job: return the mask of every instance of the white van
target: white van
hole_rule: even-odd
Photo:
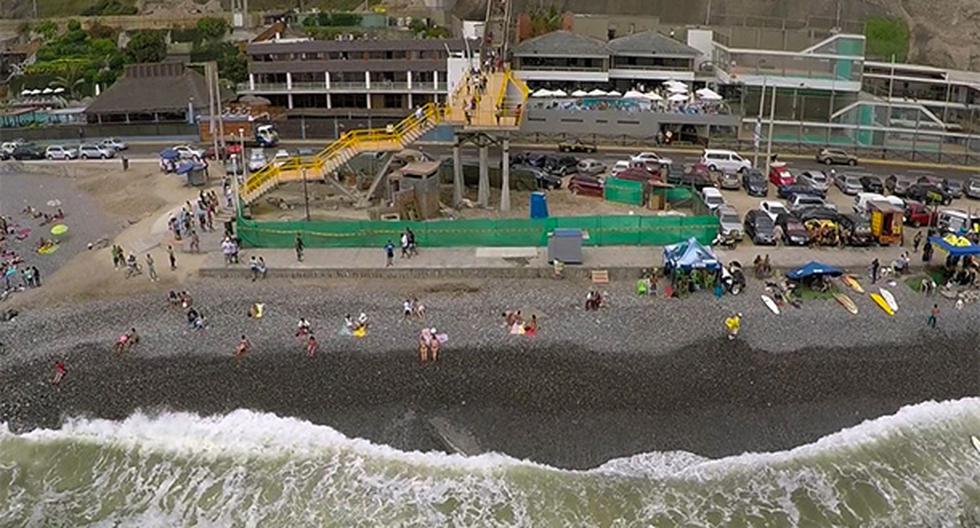
[[[700,163],[707,167],[710,171],[718,171],[734,173],[741,173],[752,168],[751,162],[744,158],[734,151],[726,150],[706,149],[701,158]]]
[[[854,202],[852,207],[854,212],[860,215],[868,215],[868,204],[872,201],[885,201],[885,197],[881,194],[868,192],[859,192],[854,198]]]
[[[717,188],[710,186],[702,188],[701,195],[704,202],[708,207],[710,211],[713,211],[726,203],[723,195]]]

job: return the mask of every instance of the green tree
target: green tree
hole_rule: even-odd
[[[196,26],[204,38],[210,40],[216,40],[222,38],[228,31],[228,24],[223,18],[211,17],[206,17],[198,20]]]
[[[114,40],[118,34],[118,29],[104,24],[99,20],[95,20],[90,25],[88,32],[90,38],[97,39],[110,39]]]
[[[80,89],[84,86],[87,80],[86,77],[91,71],[91,66],[81,61],[66,61],[60,75],[56,76],[52,82],[55,86],[64,88],[65,89],[69,99],[76,99],[80,93]]]
[[[248,77],[247,61],[245,56],[238,47],[230,43],[217,41],[209,41],[193,48],[190,59],[194,62],[204,62],[213,61],[217,62],[220,78],[233,83],[244,82]]]
[[[51,20],[45,20],[40,22],[34,30],[35,32],[39,34],[44,42],[50,41],[56,38],[58,34],[58,27],[56,23]]]
[[[873,17],[868,19],[865,26],[866,46],[866,56],[890,61],[894,57],[896,62],[905,62],[909,49],[909,32],[908,27],[904,21],[896,18],[880,17]]]
[[[532,36],[536,36],[548,33],[560,29],[561,25],[561,14],[553,5],[547,8],[539,8],[530,14],[531,24]]]
[[[164,34],[159,31],[144,30],[135,32],[132,36],[126,47],[126,55],[130,62],[138,63],[157,62],[161,61],[166,57],[167,47]]]

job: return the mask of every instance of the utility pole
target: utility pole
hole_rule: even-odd
[[[776,103],[776,87],[774,84],[771,100],[767,146],[766,155],[766,167],[765,174],[767,178],[771,167],[772,142],[774,125],[774,115]]]
[[[307,180],[307,170],[304,166],[301,170],[303,181],[305,212],[306,222],[311,220],[309,205],[308,185]]]
[[[764,101],[767,88],[767,77],[764,77],[764,82],[760,96],[759,108],[753,136],[754,142],[754,146],[753,167],[758,168],[758,158],[761,141],[762,127],[762,120],[764,108]]]
[[[217,128],[215,105],[214,78],[212,70],[215,66],[215,62],[207,62],[205,65],[205,76],[207,85],[209,102],[209,128],[212,138],[212,142],[216,160],[220,160],[219,142],[218,139],[219,132]]]

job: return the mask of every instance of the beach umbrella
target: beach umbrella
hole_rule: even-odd
[[[681,93],[674,93],[668,97],[668,101],[673,102],[681,102],[686,101],[690,98],[687,94]]]
[[[621,92],[614,90],[609,92],[608,93],[607,95],[611,97],[621,97],[623,94]]]
[[[63,235],[68,232],[69,229],[67,225],[63,224],[57,224],[52,227],[50,231],[52,235],[58,236]]]
[[[708,88],[703,88],[696,91],[697,96],[703,100],[712,101],[717,101],[722,100],[722,96],[716,92]]]
[[[31,94],[31,90],[29,89],[25,89],[21,91],[21,95],[24,96],[32,95]]]
[[[35,89],[31,91],[31,95],[39,95],[43,92],[39,89]]]
[[[571,93],[571,96],[576,97],[584,97],[588,95],[588,92],[587,92],[583,90],[576,90]]]
[[[555,97],[566,97],[569,95],[564,91],[560,89],[555,91],[550,94]]]
[[[52,88],[48,87],[44,89],[43,89],[42,93],[46,95],[52,94],[54,91]]]
[[[645,94],[643,95],[647,98],[653,101],[663,101],[663,97],[658,94],[658,93],[652,91]]]
[[[606,91],[597,88],[592,90],[587,94],[590,96],[604,96],[608,95]]]
[[[629,99],[642,99],[647,97],[643,93],[636,90],[630,90],[624,94],[622,98]]]
[[[667,85],[667,91],[671,93],[687,93],[688,89],[686,85]]]
[[[180,153],[175,150],[171,148],[167,148],[160,152],[160,157],[165,160],[174,160],[180,158]]]
[[[544,89],[542,88],[532,93],[531,97],[549,97],[553,95],[553,94],[550,90]]]
[[[62,87],[58,87],[54,89],[53,93],[58,94],[64,93],[65,91],[66,90]]]

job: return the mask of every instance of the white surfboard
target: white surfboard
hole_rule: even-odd
[[[893,311],[898,312],[898,305],[896,300],[892,293],[884,288],[879,289],[881,295],[892,309]]]
[[[770,297],[766,295],[761,295],[761,298],[764,303],[774,314],[779,315],[780,311],[774,300]]]
[[[973,445],[974,448],[979,452],[980,452],[980,439],[976,436],[971,435],[971,441]]]

